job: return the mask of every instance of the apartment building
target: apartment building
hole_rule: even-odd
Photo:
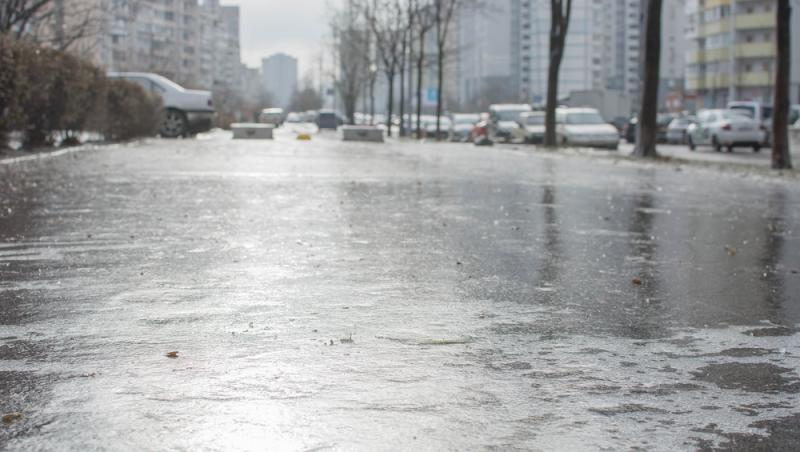
[[[271,98],[275,107],[285,108],[289,105],[292,96],[297,89],[298,77],[298,63],[296,58],[283,53],[277,53],[262,60],[263,89]]]
[[[110,71],[137,71],[158,73],[187,87],[211,90],[217,88],[238,86],[240,80],[239,7],[220,6],[218,0],[107,0],[72,0],[63,2],[65,8],[85,8],[89,5],[97,16],[102,29],[76,45],[82,55],[88,57],[96,64]]]
[[[641,0],[615,0],[605,2],[605,11],[610,17],[608,21],[610,25],[609,30],[611,45],[611,51],[608,56],[607,85],[609,89],[623,92],[629,95],[638,95],[640,88],[641,54],[640,50],[641,44],[641,21],[642,15]]]
[[[612,26],[607,0],[574,0],[559,80],[559,98],[566,97],[570,92],[602,89],[606,89],[609,74],[608,67],[612,44],[611,34]],[[517,17],[520,22],[518,43],[519,53],[520,95],[534,104],[543,104],[546,98],[549,61],[550,16],[550,0],[519,0],[520,4]]]
[[[497,0],[490,3],[482,4],[472,3],[462,7],[456,16],[457,57],[455,74],[457,78],[457,96],[461,105],[477,108],[487,105],[491,102],[501,102],[517,100],[519,91],[517,76],[514,66],[515,59],[513,53],[513,31],[509,26],[513,21],[513,9],[519,0]]]
[[[772,104],[775,62],[775,0],[690,0],[686,9],[686,22],[688,26],[688,51],[685,71],[688,95],[697,107],[724,107],[730,100],[750,100]],[[792,61],[791,102],[800,102],[800,61],[796,58]],[[800,16],[797,12],[800,2],[794,0],[795,12],[792,16],[791,30],[800,30]],[[792,49],[800,49],[800,33],[793,33]]]

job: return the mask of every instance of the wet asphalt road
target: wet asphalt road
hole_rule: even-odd
[[[233,142],[228,135],[112,147],[0,168],[0,446],[10,450],[400,450],[794,450],[800,440],[800,339],[800,186],[796,183],[668,165],[648,165],[581,156],[559,156],[511,148],[488,149],[456,144],[343,144],[331,136],[300,143],[284,132],[273,142]]]

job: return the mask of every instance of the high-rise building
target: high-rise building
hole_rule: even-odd
[[[512,41],[513,33],[509,26],[512,22],[512,10],[515,0],[499,0],[484,4],[467,4],[460,9],[456,17],[457,47],[458,54],[456,75],[458,79],[457,94],[461,105],[476,108],[484,107],[491,102],[511,101],[518,99],[518,93],[511,49],[514,48]]]
[[[288,106],[294,93],[297,88],[298,74],[298,70],[297,59],[283,53],[278,53],[262,60],[262,68],[263,86],[265,91],[271,98],[275,107],[285,108]]]
[[[634,97],[638,95],[640,88],[641,72],[641,23],[642,17],[641,0],[605,0],[605,12],[608,16],[610,48],[607,61],[607,88],[623,92]],[[604,11],[598,11],[600,15]]]
[[[605,89],[607,84],[607,64],[611,48],[610,30],[611,26],[607,0],[573,0],[571,17],[567,35],[564,54],[560,69],[558,97],[566,97],[571,91],[579,91]],[[519,23],[513,27],[518,29],[519,37],[516,41],[519,49],[520,87],[521,97],[526,98],[533,104],[543,104],[546,98],[548,80],[550,24],[550,0],[519,0],[519,8],[514,14]]]
[[[772,103],[776,51],[775,40],[776,13],[774,0],[689,0],[686,10],[686,22],[688,26],[688,50],[686,72],[687,90],[698,108],[707,107],[723,107],[731,100],[747,100]],[[796,57],[792,62],[791,91],[791,102],[800,102],[800,62]],[[792,17],[791,30],[800,30],[800,16],[796,12]],[[793,33],[792,49],[800,49],[800,33]]]
[[[660,66],[660,73],[659,106],[675,111],[680,111],[684,109],[683,101],[685,86],[686,48],[687,48],[685,16],[686,0],[672,0],[664,3],[662,13],[662,42]]]

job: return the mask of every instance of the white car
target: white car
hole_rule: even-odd
[[[531,106],[526,104],[496,104],[489,107],[491,133],[493,141],[501,141],[510,142],[523,139],[523,130],[519,124],[519,119],[521,114],[531,112],[532,110]]]
[[[519,122],[524,131],[524,142],[527,144],[540,144],[544,142],[545,128],[545,112],[536,111],[536,112],[523,113],[520,116]]]
[[[556,118],[557,126],[556,130],[557,140],[560,145],[605,148],[615,150],[619,147],[620,137],[619,132],[613,125],[605,121],[596,109],[590,108],[559,108],[556,112]]]
[[[262,110],[262,111],[259,117],[259,122],[265,124],[270,124],[276,127],[280,127],[284,121],[284,110],[280,108],[269,108]]]
[[[162,76],[152,73],[120,72],[118,73],[109,73],[108,77],[112,79],[121,79],[136,83],[143,87],[146,91],[157,95],[162,99],[164,107],[164,118],[160,133],[165,138],[175,138],[205,131],[212,127],[214,115],[212,96],[211,92],[202,90],[189,90]]]
[[[466,142],[471,140],[472,136],[472,131],[474,127],[480,120],[480,114],[454,114],[452,118],[452,126],[450,130],[450,137],[452,141]]]
[[[756,120],[734,110],[716,109],[700,111],[697,116],[697,122],[691,124],[687,130],[687,139],[690,150],[695,151],[697,146],[708,145],[712,146],[717,152],[721,152],[724,146],[731,153],[735,147],[750,147],[756,152],[760,151],[765,142],[767,135],[765,127]]]

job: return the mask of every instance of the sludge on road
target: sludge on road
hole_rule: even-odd
[[[798,436],[798,339],[800,279],[800,189],[796,184],[665,165],[647,165],[450,144],[347,144],[323,137],[300,143],[281,135],[273,142],[235,142],[223,134],[183,141],[161,141],[107,148],[3,168],[0,211],[0,408],[0,447],[14,450],[115,448],[333,450],[602,449],[790,448]]]

